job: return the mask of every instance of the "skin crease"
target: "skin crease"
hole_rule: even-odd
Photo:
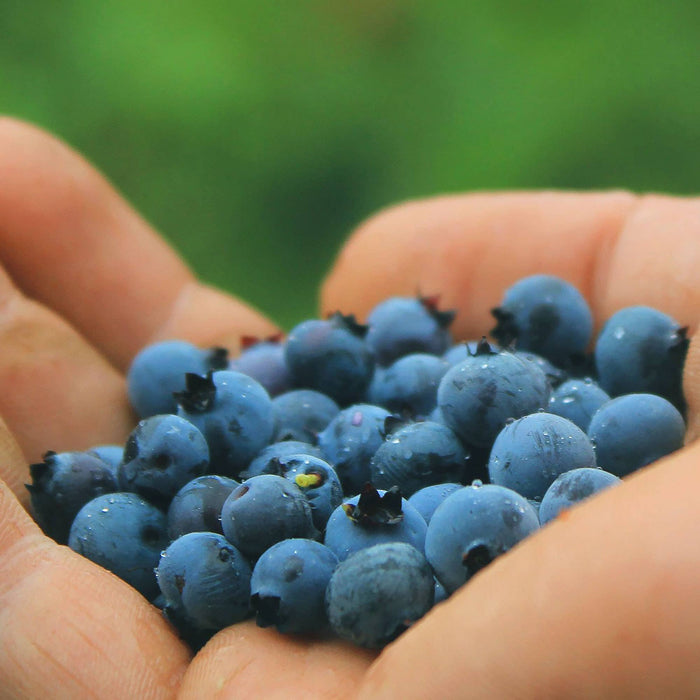
[[[3,351],[0,357],[0,474],[6,483],[0,489],[0,688],[2,697],[103,698],[120,689],[125,697],[154,698],[318,697],[413,698],[436,697],[683,697],[700,695],[700,586],[700,507],[700,447],[692,444],[561,517],[492,564],[379,655],[335,641],[286,638],[248,622],[220,632],[194,659],[153,607],[117,578],[44,537],[25,512],[27,465],[48,449],[75,449],[123,440],[136,421],[125,402],[123,373],[134,353],[146,342],[176,336],[201,344],[226,343],[235,351],[240,334],[267,335],[275,328],[247,305],[198,283],[183,263],[88,164],[53,137],[9,118],[0,120],[0,327]],[[461,195],[408,203],[383,211],[359,228],[341,253],[321,292],[321,313],[338,309],[363,315],[387,294],[440,293],[443,308],[457,308],[456,337],[479,337],[493,326],[487,310],[498,304],[503,289],[521,276],[544,271],[572,280],[590,300],[597,324],[625,304],[646,303],[668,312],[695,331],[700,308],[700,200],[612,192],[580,194],[543,192]],[[689,403],[689,443],[697,436],[700,351],[693,341],[686,366],[685,390]]]

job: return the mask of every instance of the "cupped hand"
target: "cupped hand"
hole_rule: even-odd
[[[185,265],[91,167],[59,141],[34,128],[7,118],[0,122],[0,412],[0,594],[0,685],[2,697],[246,697],[430,697],[691,696],[700,694],[700,585],[700,449],[694,444],[625,480],[624,484],[571,511],[494,562],[379,655],[338,642],[287,638],[248,622],[221,631],[194,657],[153,606],[118,578],[43,536],[27,514],[28,462],[38,461],[45,450],[72,450],[124,440],[136,421],[126,402],[124,372],[135,352],[148,342],[177,336],[202,345],[224,344],[236,352],[239,336],[272,334],[274,326],[248,306],[198,282]],[[621,306],[642,303],[658,307],[695,331],[700,309],[700,201],[616,193],[539,193],[457,195],[401,205],[374,216],[351,237],[322,288],[320,314],[339,309],[363,317],[376,302],[391,294],[440,293],[442,307],[459,309],[454,329],[458,338],[480,337],[492,327],[488,310],[497,304],[504,288],[521,276],[546,270],[576,283],[591,303],[598,324]],[[684,378],[689,407],[689,440],[697,435],[700,352],[692,341]]]

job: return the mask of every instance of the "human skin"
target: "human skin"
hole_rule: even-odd
[[[96,698],[120,696],[144,698],[361,697],[367,698],[484,697],[700,697],[700,542],[700,449],[697,445],[700,350],[692,340],[685,375],[689,430],[687,447],[568,512],[492,564],[378,655],[337,641],[289,638],[247,622],[221,631],[194,657],[152,606],[118,578],[43,536],[27,513],[28,462],[38,461],[46,449],[61,451],[124,441],[136,421],[127,404],[123,374],[136,351],[149,342],[177,336],[201,345],[224,344],[236,352],[240,335],[270,336],[275,326],[245,304],[203,284],[94,169],[62,143],[32,126],[0,118],[0,478],[0,693],[3,698]],[[493,326],[488,310],[498,304],[503,290],[521,276],[544,271],[573,281],[591,303],[597,325],[624,305],[647,304],[668,312],[694,332],[700,312],[700,200],[614,192],[592,193],[474,193],[403,204],[378,213],[352,235],[322,286],[319,314],[340,309],[364,317],[374,304],[390,294],[440,293],[442,307],[459,309],[454,331],[459,338],[479,337]]]

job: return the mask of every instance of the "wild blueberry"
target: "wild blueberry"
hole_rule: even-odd
[[[500,306],[491,311],[498,323],[491,333],[502,346],[507,346],[515,340],[517,349],[537,353],[558,366],[565,366],[572,357],[584,353],[591,337],[593,326],[592,314],[586,300],[572,284],[554,276],[539,274],[521,279],[506,290]]]
[[[439,580],[448,592],[452,593],[493,560],[539,528],[539,521],[536,513],[526,499],[510,489],[496,485],[478,485],[474,484],[456,491],[445,499],[435,510],[428,526],[425,545],[426,556]]]
[[[330,578],[338,563],[337,557],[324,544],[308,539],[293,538],[284,540],[272,546],[261,555],[254,567],[251,580],[251,605],[255,612],[257,625],[261,627],[275,626],[278,631],[289,634],[319,634],[324,632],[328,625],[325,607],[325,592]]]
[[[154,570],[158,564],[161,553],[168,544],[166,516],[163,512],[134,493],[118,492],[99,496],[85,504],[76,515],[70,530],[68,545],[73,550],[112,572],[132,586],[148,599],[153,599],[159,592]]]
[[[210,472],[235,478],[271,439],[274,422],[272,402],[264,388],[252,378],[238,372],[223,370],[211,373],[204,377],[194,374],[187,374],[187,389],[177,395],[178,403],[178,415],[190,421],[202,432],[210,448]]]
[[[116,476],[111,466],[95,455],[80,451],[57,453],[50,451],[44,454],[44,461],[29,466],[32,483],[26,485],[29,492],[33,514],[38,524],[47,535],[62,544],[66,543],[73,520],[80,509],[88,502],[98,496],[119,490]]]
[[[223,532],[228,540],[246,556],[253,560],[274,544],[284,539],[293,538],[314,538],[317,532],[313,524],[311,508],[307,499],[303,493],[295,484],[281,476],[263,474],[249,479],[232,491],[223,505],[221,516]]]
[[[560,474],[575,468],[596,466],[596,455],[592,444],[586,433],[569,420],[549,413],[539,412],[525,416],[506,425],[496,437],[491,452],[488,467],[491,482],[514,490],[526,498],[540,500],[549,486]]]
[[[388,366],[400,357],[412,353],[428,353],[441,356],[451,343],[449,328],[455,316],[455,311],[439,311],[437,297],[391,297],[377,304],[367,318],[368,331],[367,342],[375,355],[380,366]]]
[[[378,544],[358,552],[339,564],[331,577],[326,593],[326,605],[331,626],[339,636],[363,647],[380,648],[394,640],[414,622],[421,618],[433,605],[435,587],[432,571],[423,554],[409,544],[395,542]]]
[[[177,406],[172,393],[185,390],[185,373],[205,374],[210,370],[225,369],[228,364],[227,352],[222,348],[201,349],[188,342],[179,340],[169,340],[151,344],[142,349],[133,359],[127,373],[127,391],[130,402],[136,413],[142,418],[158,414],[175,413]]]
[[[684,442],[685,426],[682,415],[669,401],[657,395],[640,393],[623,395],[604,403],[592,417],[587,433],[595,447],[598,464],[607,471],[622,477],[681,448]]]

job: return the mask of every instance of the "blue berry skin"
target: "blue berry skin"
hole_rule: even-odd
[[[423,487],[435,484],[465,480],[468,463],[468,456],[459,440],[452,430],[443,424],[429,421],[406,424],[390,434],[371,459],[371,482],[378,488],[386,490],[396,485],[407,498]]]
[[[255,612],[257,626],[264,627],[275,626],[278,631],[286,634],[317,635],[324,633],[328,626],[325,604],[325,592],[332,574],[338,563],[337,557],[324,545],[313,540],[294,538],[277,543],[263,553],[256,563],[252,573],[251,586],[251,605]]]
[[[209,451],[206,440],[198,428],[185,419],[172,414],[150,416],[140,421],[127,440],[122,461],[118,469],[120,490],[138,493],[153,504],[166,507],[178,490],[193,479],[206,473],[209,466]]]
[[[150,600],[158,596],[159,590],[154,571],[159,561],[161,553],[168,545],[166,516],[163,512],[134,493],[117,492],[99,496],[83,506],[76,516],[71,527],[67,543],[70,548],[113,573],[136,589],[145,597]]]
[[[475,355],[480,341],[476,340],[456,343],[450,347],[443,353],[442,358],[451,366],[455,365],[473,355]]]
[[[516,350],[513,354],[521,358],[534,363],[543,371],[552,388],[557,387],[568,378],[567,371],[556,366],[548,360],[541,356],[529,351]]]
[[[233,490],[223,505],[221,514],[222,526],[226,538],[246,556],[252,560],[256,559],[267,549],[281,540],[293,538],[315,538],[317,532],[313,524],[311,508],[306,497],[296,485],[284,477],[264,474],[249,479]]]
[[[459,483],[441,483],[423,487],[411,495],[408,499],[408,503],[416,509],[422,516],[428,525],[432,516],[437,507],[450,495],[464,486]]]
[[[204,435],[210,449],[210,472],[235,478],[271,440],[274,424],[272,401],[263,387],[253,379],[239,372],[222,370],[211,373],[205,377],[188,373],[186,390],[178,395],[178,415],[194,424]]]
[[[689,341],[686,336],[686,329],[681,327],[673,318],[662,312],[646,306],[634,306],[620,310],[607,320],[598,337],[594,352],[595,364],[600,385],[612,397],[633,393],[648,393],[660,395],[675,405],[682,412],[686,409],[682,389],[682,374]]]
[[[619,477],[623,477],[681,448],[684,442],[685,426],[682,415],[671,403],[661,397],[651,394],[639,393],[617,397],[604,404],[594,415],[589,426],[588,434],[595,447],[598,464],[604,469]]]
[[[586,300],[572,284],[551,275],[533,275],[520,280],[507,289],[500,306],[491,311],[498,323],[492,331],[493,336],[504,348],[514,341],[518,350],[537,353],[557,366],[566,366],[571,359],[584,353],[590,341],[593,328],[592,314]]]
[[[280,476],[284,476],[286,470],[280,460],[284,457],[297,454],[303,454],[321,457],[321,452],[318,446],[305,442],[294,440],[284,440],[286,441],[275,442],[263,448],[260,452],[240,474],[240,479],[247,479],[262,474],[274,474]]]
[[[449,327],[456,314],[452,311],[440,311],[437,307],[437,298],[427,298],[391,297],[378,304],[370,313],[367,319],[368,330],[367,343],[375,355],[379,366],[388,366],[400,357],[413,353],[443,354],[452,342]]]
[[[183,486],[175,495],[170,503],[167,514],[168,522],[168,533],[170,540],[174,540],[190,532],[206,531],[223,534],[221,522],[221,511],[225,501],[233,490],[240,484],[236,481],[226,477],[215,475],[203,475],[192,480]]]
[[[540,500],[553,481],[561,474],[575,468],[596,466],[596,455],[592,444],[586,433],[569,420],[549,413],[539,412],[521,418],[506,425],[497,437],[491,451],[488,467],[491,482],[511,489],[529,499]]]
[[[244,347],[239,356],[230,360],[228,369],[246,374],[260,383],[272,398],[293,388],[292,381],[284,357],[284,344],[276,340],[264,340],[249,342],[245,337],[242,341]]]
[[[340,409],[336,402],[328,396],[315,390],[305,389],[299,389],[285,392],[272,400],[275,424],[272,440],[276,442],[287,440],[294,440],[316,444],[318,435],[338,413]]]
[[[80,509],[95,497],[119,490],[117,479],[112,467],[96,456],[85,452],[69,452],[57,453],[49,451],[44,456],[44,461],[29,466],[32,484],[27,484],[33,513],[35,519],[45,534],[61,544],[66,544],[73,520]]]
[[[527,500],[512,490],[499,485],[471,485],[453,493],[436,509],[431,519],[426,536],[425,548],[426,556],[439,580],[448,593],[452,593],[493,560],[539,528],[538,515]]]
[[[430,609],[434,602],[434,581],[431,569],[423,554],[410,545],[403,543],[383,543],[360,551],[338,565],[330,580],[326,593],[326,606],[331,627],[341,637],[363,647],[372,648],[381,648],[395,639]]]
[[[383,406],[393,412],[407,414],[417,418],[427,417],[437,405],[437,388],[442,377],[449,368],[448,362],[437,356],[424,353],[412,353],[398,359],[387,368],[378,368],[368,389],[367,398],[371,404]]]
[[[195,628],[206,630],[218,630],[246,619],[251,613],[249,602],[250,592],[251,568],[245,557],[220,534],[208,532],[190,532],[173,541],[162,554],[156,570],[157,583],[169,607],[173,608]]]
[[[284,476],[298,487],[309,501],[314,525],[319,532],[325,531],[326,524],[331,514],[342,502],[343,494],[341,483],[335,471],[332,466],[320,458],[303,454],[285,456],[279,460],[285,469]]]
[[[365,341],[366,327],[356,323],[354,317],[335,313],[327,320],[307,320],[294,327],[288,336],[285,346],[285,359],[295,385],[299,388],[309,388],[328,395],[342,407],[363,399],[372,377],[375,364],[374,356]]]
[[[421,514],[409,504],[407,500],[397,495],[398,506],[390,512],[387,518],[382,512],[379,517],[368,516],[364,517],[352,513],[353,508],[359,505],[362,494],[350,498],[333,511],[327,523],[324,542],[336,555],[341,562],[354,553],[376,544],[391,542],[404,542],[423,552],[427,526]],[[381,498],[389,492],[382,490],[377,490],[368,485],[365,489],[374,489]]]
[[[563,511],[607,488],[621,482],[619,478],[610,473],[598,468],[578,468],[563,473],[552,483],[546,492],[540,504],[539,513],[540,524],[544,525],[555,518]]]
[[[587,431],[593,414],[606,402],[610,400],[610,396],[591,378],[571,379],[564,382],[553,390],[548,409],[549,412],[566,418],[574,423],[584,431]]]
[[[116,478],[117,470],[123,459],[124,445],[109,444],[92,447],[86,451],[89,454],[96,456],[101,459],[110,466]]]
[[[226,351],[221,348],[201,349],[185,341],[177,340],[170,340],[152,344],[145,347],[134,357],[127,373],[127,391],[130,403],[139,417],[144,418],[149,416],[176,412],[177,406],[173,393],[185,390],[185,373],[204,374],[211,370],[226,368],[228,361]]]
[[[392,414],[382,407],[366,404],[356,404],[341,411],[318,436],[319,447],[323,458],[334,467],[346,494],[358,494],[366,482],[371,481],[370,460],[385,438],[385,420]]]
[[[551,388],[544,373],[536,364],[505,351],[496,353],[490,352],[488,344],[482,342],[479,352],[454,366],[445,374],[438,388],[438,404],[444,423],[456,433],[465,444],[490,448],[495,438],[509,418],[518,418],[544,408],[548,405]]]

